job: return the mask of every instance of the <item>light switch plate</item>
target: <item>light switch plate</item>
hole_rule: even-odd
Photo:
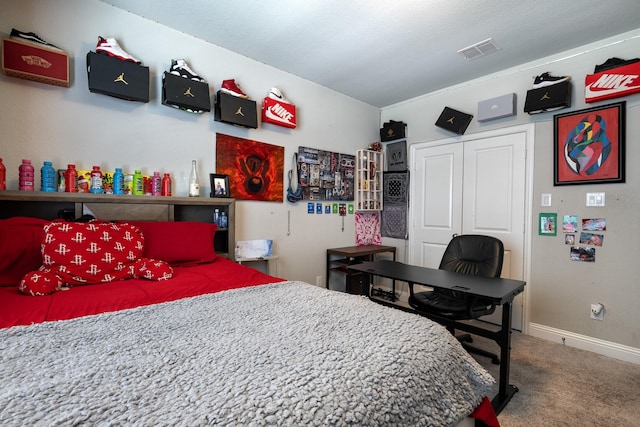
[[[586,206],[591,207],[604,207],[605,205],[605,193],[603,192],[601,193],[587,193],[586,196]]]
[[[551,194],[542,194],[541,197],[541,206],[545,207],[549,207],[552,206],[552,198]]]

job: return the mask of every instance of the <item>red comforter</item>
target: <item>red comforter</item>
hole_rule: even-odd
[[[20,293],[16,287],[0,287],[0,328],[68,319],[148,305],[232,289],[284,281],[248,267],[240,265],[221,257],[210,263],[187,267],[174,267],[174,275],[172,279],[163,281],[153,281],[138,279],[132,279],[108,283],[79,286],[45,296],[30,296]]]

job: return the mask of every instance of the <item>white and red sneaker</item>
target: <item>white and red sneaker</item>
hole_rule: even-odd
[[[110,56],[115,57],[119,59],[134,62],[139,64],[142,62],[129,54],[120,47],[117,41],[113,38],[104,38],[99,36],[98,42],[96,48],[96,52],[106,54]]]
[[[249,98],[241,89],[234,79],[230,79],[226,80],[223,80],[221,88],[222,91],[231,95],[238,97],[247,99]]]

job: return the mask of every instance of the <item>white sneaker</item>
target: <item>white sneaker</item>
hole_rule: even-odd
[[[177,60],[172,60],[172,63],[170,73],[171,74],[199,82],[204,82],[205,80],[195,73],[188,65],[184,59],[179,59]]]
[[[100,36],[96,48],[96,53],[103,53],[116,58],[123,60],[131,61],[137,63],[141,64],[141,61],[132,56],[122,49],[114,38],[104,38]]]
[[[284,97],[281,92],[278,88],[272,87],[268,95],[269,98],[283,102],[288,104],[292,103]]]

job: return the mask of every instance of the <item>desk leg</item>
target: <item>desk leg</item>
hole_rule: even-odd
[[[498,333],[498,343],[501,349],[500,362],[499,387],[499,391],[492,401],[492,405],[496,414],[499,414],[519,389],[509,383],[510,362],[511,340],[512,302],[509,302],[502,305],[502,322],[501,329]]]
[[[326,284],[326,289],[329,289],[329,279],[330,267],[329,269],[330,263],[330,259],[331,255],[327,252],[326,257],[326,270],[325,274]]]

